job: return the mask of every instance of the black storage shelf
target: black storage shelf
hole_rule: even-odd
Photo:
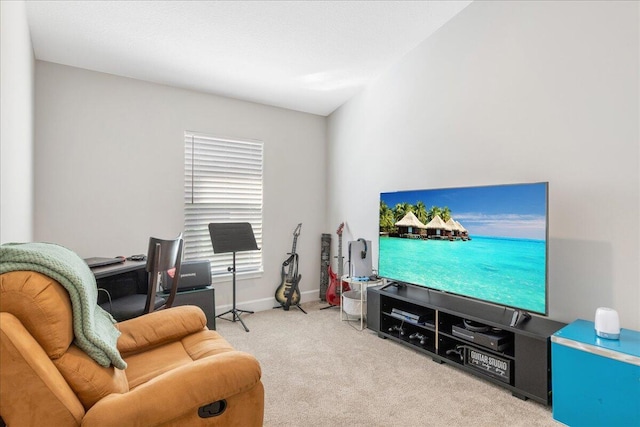
[[[545,336],[550,336],[566,324],[534,315],[529,321],[520,323],[515,329],[510,327],[513,310],[506,307],[497,306],[487,303],[417,286],[403,285],[402,287],[388,286],[382,291],[383,286],[371,287],[369,292],[378,292],[382,295],[388,296],[400,301],[460,316],[466,319],[517,332],[522,335],[540,339]]]
[[[490,304],[416,286],[415,285],[369,287],[367,296],[368,328],[376,331],[379,337],[388,338],[428,355],[436,362],[450,364],[510,390],[514,396],[524,399],[530,398],[547,405],[551,405],[551,383],[550,336],[566,324],[541,317],[535,316],[514,326],[509,326],[514,310]],[[481,335],[467,334],[464,322],[475,322],[487,328]],[[421,334],[424,344],[420,344],[420,339],[409,337],[416,333]],[[419,316],[424,323],[416,323],[413,316]],[[411,316],[399,316],[393,309]],[[470,331],[473,326],[467,325]]]

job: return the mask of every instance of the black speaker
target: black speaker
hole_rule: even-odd
[[[328,270],[330,262],[331,234],[323,233],[321,239],[321,244],[320,281],[319,296],[322,301],[326,301],[326,294],[329,284],[329,279]]]
[[[368,288],[364,287],[367,289],[366,307],[367,305],[367,328],[376,332],[380,333],[380,293],[375,290],[374,287]]]

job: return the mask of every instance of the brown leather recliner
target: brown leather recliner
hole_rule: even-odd
[[[258,426],[263,424],[264,394],[259,363],[253,356],[233,349],[217,332],[206,329],[206,316],[197,306],[182,306],[156,312],[116,324],[121,333],[117,346],[128,366],[125,370],[100,366],[73,343],[72,310],[69,294],[58,282],[42,274],[28,271],[16,271],[0,275],[0,417],[10,426]]]

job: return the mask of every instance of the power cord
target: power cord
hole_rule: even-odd
[[[109,303],[109,312],[111,315],[112,311],[112,300],[110,294],[106,289],[102,288],[98,288],[98,292],[101,292],[99,291],[106,292]]]

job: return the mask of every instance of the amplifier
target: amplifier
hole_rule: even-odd
[[[503,382],[511,384],[511,360],[497,356],[469,346],[465,346],[465,352],[464,365],[486,374]]]
[[[467,329],[462,325],[452,325],[452,335],[456,337],[461,338],[474,343],[491,349],[497,351],[502,351],[511,345],[513,338],[511,334],[505,331],[498,331],[498,332],[490,330],[485,332],[474,331]]]
[[[178,292],[183,291],[203,288],[209,286],[211,283],[211,271],[210,262],[207,260],[194,260],[192,261],[185,261],[181,263],[180,279],[178,283]],[[172,279],[166,272],[162,274],[162,286],[164,291],[167,292],[171,289],[172,283]]]

